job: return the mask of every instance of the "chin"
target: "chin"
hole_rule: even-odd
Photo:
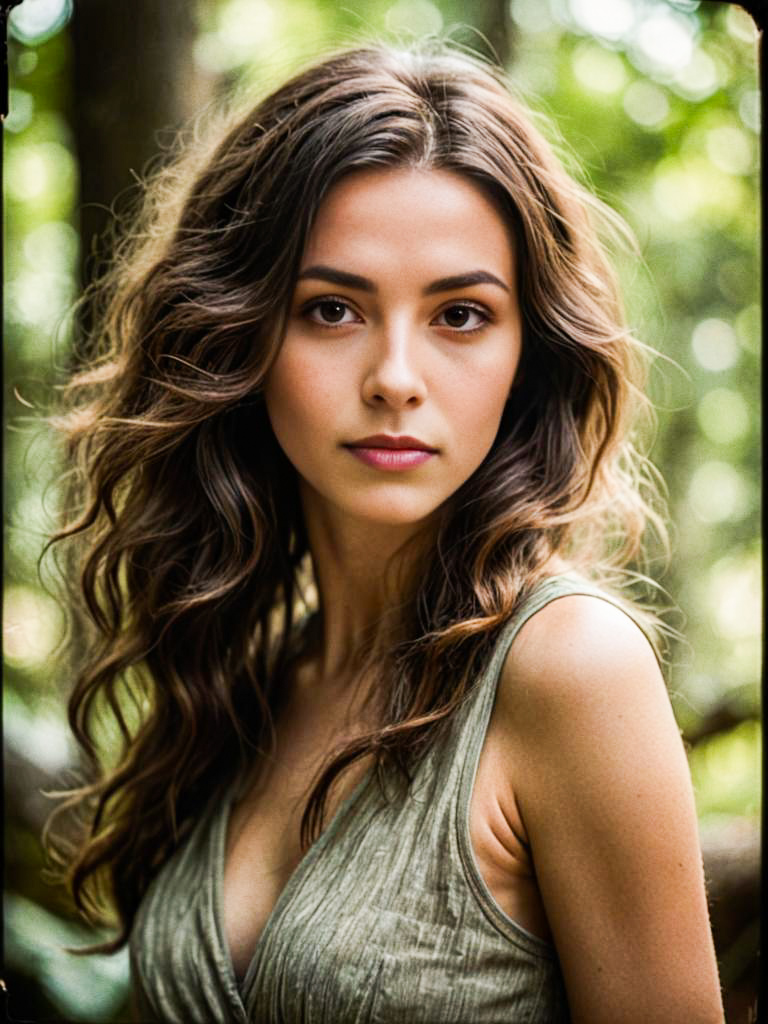
[[[383,528],[416,528],[426,525],[430,520],[439,519],[450,493],[446,493],[446,488],[431,488],[423,486],[413,486],[413,482],[382,481],[364,486],[345,481],[339,486],[329,486],[330,481],[326,480],[319,486],[306,478],[300,476],[300,486],[306,511],[313,509],[321,518],[343,527],[344,522]]]
[[[431,505],[427,506],[421,503],[392,500],[378,503],[369,502],[345,509],[350,515],[359,520],[382,526],[415,526],[422,525],[436,514],[438,506]]]
[[[394,487],[390,485],[371,488],[366,491],[357,490],[337,497],[336,501],[329,495],[332,502],[347,516],[355,520],[381,526],[401,527],[421,525],[436,515],[444,503],[445,496],[425,493],[415,488],[407,487]]]

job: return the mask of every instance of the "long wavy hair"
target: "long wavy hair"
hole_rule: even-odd
[[[321,829],[329,786],[352,763],[367,756],[380,776],[405,778],[468,695],[501,628],[556,555],[609,586],[623,567],[638,565],[647,524],[663,532],[646,463],[631,441],[643,407],[644,351],[625,325],[616,280],[597,235],[602,205],[569,176],[498,70],[442,44],[410,49],[375,45],[339,53],[302,72],[243,114],[222,116],[213,142],[197,142],[150,184],[138,219],[116,248],[111,265],[87,294],[87,359],[70,381],[54,423],[66,439],[71,485],[65,524],[52,541],[66,540],[78,598],[80,663],[68,710],[71,726],[88,759],[88,779],[56,809],[47,844],[81,911],[93,921],[117,925],[117,937],[93,949],[114,950],[124,944],[149,881],[187,833],[201,807],[268,751],[296,628],[312,572],[295,471],[275,442],[261,388],[279,347],[305,241],[323,197],[342,177],[366,168],[448,169],[473,183],[494,201],[515,237],[524,326],[521,365],[494,444],[486,459],[448,502],[416,587],[402,607],[402,633],[378,673],[388,678],[376,728],[329,754],[304,810],[301,841],[308,845]],[[61,829],[63,811],[75,812],[79,829]]]

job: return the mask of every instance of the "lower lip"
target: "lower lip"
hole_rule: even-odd
[[[356,457],[368,465],[378,469],[395,471],[409,469],[420,465],[434,456],[435,452],[418,449],[396,449],[368,447],[347,446],[349,451]]]

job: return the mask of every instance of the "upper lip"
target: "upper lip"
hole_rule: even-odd
[[[395,435],[377,434],[349,443],[348,447],[370,447],[392,449],[398,449],[421,450],[435,453],[437,449],[416,438],[405,435]]]

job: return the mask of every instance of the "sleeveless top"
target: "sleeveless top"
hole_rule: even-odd
[[[477,867],[470,842],[469,813],[474,780],[505,657],[521,626],[547,603],[563,595],[588,594],[617,603],[573,574],[543,580],[502,630],[487,667],[441,740],[432,746],[415,771],[409,792],[385,801],[370,771],[345,801],[295,869],[265,925],[241,984],[236,979],[222,923],[222,890],[228,818],[234,794],[211,805],[152,882],[138,911],[131,937],[131,962],[141,1020],[168,1024],[534,1024],[567,1024],[570,1018],[555,947],[518,925],[497,905]]]

